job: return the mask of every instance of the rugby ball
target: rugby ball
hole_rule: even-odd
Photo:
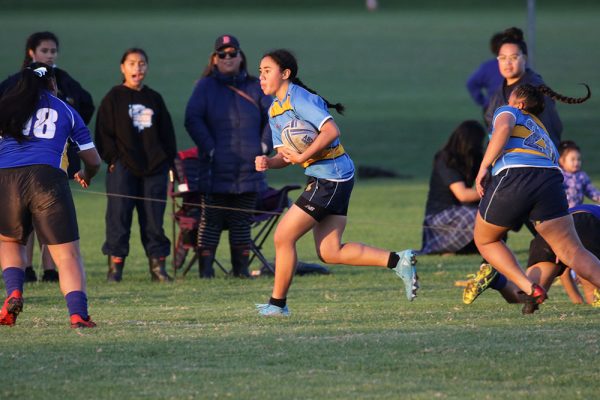
[[[287,124],[286,124],[282,131],[281,138],[284,146],[299,153],[303,153],[313,142],[317,138],[318,132],[313,125],[305,121],[297,119],[293,119]]]

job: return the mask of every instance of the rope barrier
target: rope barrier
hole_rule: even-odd
[[[282,215],[283,212],[259,210],[257,209],[243,209],[232,207],[221,206],[187,202],[183,201],[179,203],[175,199],[171,197],[172,201],[177,203],[177,205],[201,208],[203,207],[231,211],[245,212],[255,214]],[[168,203],[169,199],[158,199],[139,196],[126,195],[114,193],[92,191],[88,189],[84,190],[78,189],[74,189],[73,192],[112,197],[164,203]],[[431,226],[419,224],[419,225],[404,224],[405,227],[431,229],[431,230],[453,232],[472,232],[472,229],[462,229],[447,225]]]

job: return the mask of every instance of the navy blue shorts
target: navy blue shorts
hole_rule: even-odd
[[[297,200],[295,204],[312,217],[319,222],[329,215],[339,215],[346,216],[348,210],[349,202],[354,183],[354,178],[347,181],[340,182],[309,177],[306,188]]]
[[[479,210],[482,217],[486,222],[499,226],[510,228],[518,227],[529,218],[534,224],[568,215],[568,205],[563,185],[563,176],[559,169],[524,167],[522,168],[509,168],[502,171],[491,179],[485,190],[485,194],[480,203]]]
[[[67,175],[62,171],[48,165],[34,165],[16,168],[0,169],[0,202],[2,209],[0,216],[0,233],[5,236],[16,239],[22,244],[26,243],[29,235],[34,227],[40,243],[50,245],[68,243],[79,239],[78,229],[75,208],[68,183]]]

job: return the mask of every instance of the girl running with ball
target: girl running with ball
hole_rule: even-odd
[[[282,168],[292,164],[298,164],[305,168],[308,182],[303,193],[282,218],[277,227],[274,238],[276,256],[274,288],[269,303],[257,305],[260,316],[288,316],[290,312],[286,304],[286,296],[291,284],[297,260],[296,242],[312,228],[318,257],[325,263],[336,264],[389,267],[403,280],[407,298],[412,301],[419,286],[415,268],[416,260],[412,250],[392,252],[358,243],[342,243],[342,236],[346,225],[348,205],[354,182],[354,164],[339,141],[340,131],[327,109],[334,107],[339,114],[343,113],[344,108],[340,103],[332,104],[304,85],[297,76],[298,66],[295,57],[288,50],[280,49],[265,54],[260,63],[260,82],[263,92],[274,97],[269,113],[269,120],[273,138],[273,144],[278,153],[273,157],[257,156],[255,160],[257,171]],[[292,119],[301,119],[316,127],[319,133],[312,144],[301,154],[283,146],[281,135],[282,130]]]

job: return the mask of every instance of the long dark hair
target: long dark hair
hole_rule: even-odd
[[[49,40],[55,42],[58,51],[59,46],[59,42],[58,38],[54,33],[47,31],[41,32],[36,32],[29,36],[26,43],[24,60],[22,64],[22,69],[30,65],[33,61],[29,53],[30,50],[35,52],[36,48],[40,45],[42,41]]]
[[[560,94],[554,91],[546,85],[540,85],[536,87],[530,84],[525,84],[517,86],[514,91],[516,97],[524,100],[525,105],[524,110],[532,114],[537,115],[541,114],[544,110],[545,105],[544,100],[544,96],[548,96],[554,100],[570,104],[578,104],[587,101],[591,96],[591,91],[588,85],[584,83],[581,84],[587,88],[587,95],[579,98],[569,97]]]
[[[290,70],[290,81],[308,91],[321,97],[325,102],[328,108],[334,108],[338,113],[343,115],[345,108],[341,103],[331,103],[326,99],[314,90],[306,86],[297,76],[298,70],[298,64],[295,57],[291,51],[284,49],[277,49],[264,54],[262,58],[269,57],[280,67],[281,71],[288,69]]]
[[[486,135],[485,129],[478,121],[472,120],[466,120],[457,126],[450,136],[446,144],[436,155],[436,160],[440,157],[444,157],[447,166],[458,171],[464,175],[466,184],[469,188],[473,183],[475,178],[480,164],[483,158],[483,142]]]
[[[7,92],[0,100],[0,136],[7,137],[12,137],[20,143],[28,138],[23,134],[24,125],[32,116],[40,99],[40,95],[43,90],[51,90],[54,85],[54,71],[52,67],[42,63],[33,63],[21,70],[21,75],[17,85]]]

